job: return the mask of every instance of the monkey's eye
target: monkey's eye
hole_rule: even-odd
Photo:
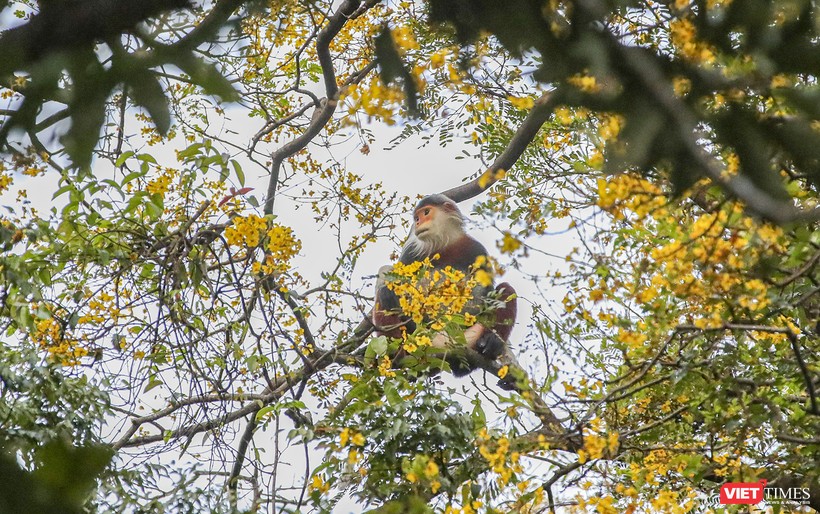
[[[424,211],[424,216],[429,215],[430,211],[429,207],[428,209],[427,207]]]

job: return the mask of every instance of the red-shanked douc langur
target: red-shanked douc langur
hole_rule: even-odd
[[[423,198],[414,209],[414,221],[410,235],[401,253],[400,262],[406,265],[429,258],[434,268],[443,269],[449,266],[468,275],[476,271],[475,264],[482,255],[487,263],[487,252],[484,246],[466,233],[464,229],[464,218],[453,200],[441,194],[435,194]],[[478,285],[472,289],[472,297],[463,310],[475,316],[482,311],[492,310],[489,317],[482,317],[483,321],[465,329],[464,334],[467,346],[490,360],[496,359],[503,353],[514,324],[517,310],[515,290],[506,282],[495,287]],[[377,332],[388,337],[401,337],[403,329],[412,334],[416,328],[415,323],[401,311],[397,295],[386,286],[386,275],[393,270],[393,266],[385,266],[379,269],[372,320]],[[463,376],[474,369],[462,358],[444,356],[456,376]],[[446,351],[453,348],[455,344],[443,331],[432,339],[432,347]]]

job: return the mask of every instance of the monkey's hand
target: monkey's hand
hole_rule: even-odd
[[[464,331],[468,346],[490,360],[495,360],[504,352],[505,342],[493,331],[488,329],[480,324],[476,324]]]
[[[502,354],[505,344],[503,340],[495,333],[478,322],[464,331],[464,335],[467,347],[479,353],[487,359],[494,360]],[[439,349],[448,349],[453,347],[455,343],[451,339],[445,332],[439,332],[432,340],[431,347]]]

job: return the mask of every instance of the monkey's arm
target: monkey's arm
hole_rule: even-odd
[[[487,301],[492,303],[491,323],[477,323],[468,328],[464,332],[467,347],[479,353],[488,359],[493,360],[499,357],[503,352],[511,333],[517,314],[517,297],[515,291],[509,283],[503,283],[497,286]],[[452,348],[453,344],[447,334],[439,333],[432,342],[432,347],[444,349]]]
[[[404,329],[411,334],[416,328],[414,323],[401,313],[400,305],[397,296],[386,285],[386,275],[394,270],[392,266],[384,266],[379,269],[375,292],[375,305],[372,311],[372,321],[375,328],[379,334],[394,338],[400,338]]]
[[[515,291],[509,283],[502,283],[495,288],[492,301],[497,304],[493,309],[492,318],[492,326],[486,327],[481,324],[477,324],[465,331],[468,346],[489,359],[496,359],[502,354],[511,334],[517,315],[517,297]]]

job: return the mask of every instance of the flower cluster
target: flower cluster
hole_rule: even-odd
[[[233,219],[233,225],[226,228],[224,234],[229,245],[234,246],[246,246],[252,248],[257,247],[260,243],[263,232],[267,227],[267,221],[263,218],[252,214],[244,217],[239,216]]]
[[[515,473],[520,473],[523,468],[520,460],[521,454],[516,451],[511,451],[510,444],[510,440],[504,436],[494,439],[490,436],[486,429],[482,429],[478,436],[477,441],[478,448],[481,455],[488,463],[491,470],[497,474],[497,482],[500,487],[505,486],[510,483]]]
[[[428,456],[416,454],[412,460],[406,459],[403,461],[402,466],[407,481],[413,484],[428,486],[435,495],[441,487],[440,476],[440,469],[435,460]]]
[[[607,454],[614,454],[618,448],[619,434],[614,432],[605,436],[595,433],[589,433],[584,436],[584,444],[583,448],[578,450],[579,462],[584,463],[591,459],[598,459],[603,457]]]
[[[705,43],[697,39],[696,29],[693,23],[687,19],[681,19],[670,23],[671,40],[673,44],[678,50],[684,58],[696,63],[713,63],[715,60],[715,55],[711,48]]]
[[[624,219],[627,211],[633,211],[640,219],[649,214],[656,216],[664,213],[663,209],[669,201],[658,186],[634,173],[619,173],[608,180],[598,179],[598,192],[599,198],[597,205],[613,214],[616,219]]]
[[[54,318],[48,318],[36,322],[34,331],[31,334],[32,340],[42,348],[47,351],[50,357],[64,366],[73,366],[80,364],[80,359],[88,354],[88,349],[81,346],[77,340],[69,337],[58,320]]]
[[[399,108],[404,104],[404,93],[398,85],[386,85],[375,75],[367,86],[353,85],[348,88],[346,96],[349,102],[348,113],[353,114],[361,110],[371,119],[381,120],[388,125],[395,125],[395,117]]]
[[[173,181],[178,171],[171,169],[167,169],[166,171],[157,177],[149,181],[146,187],[146,191],[151,194],[157,194],[163,196],[170,190],[172,181]]]
[[[268,261],[265,272],[269,274],[280,273],[287,271],[290,261],[301,249],[301,241],[295,235],[292,229],[289,227],[277,224],[273,224],[266,234],[268,241],[266,247],[268,251]]]
[[[397,295],[402,312],[419,325],[426,319],[434,320],[433,329],[438,330],[444,327],[442,322],[460,314],[472,297],[472,290],[477,284],[476,279],[449,266],[442,269],[433,268],[430,258],[409,264],[396,263],[393,270],[394,279],[387,283],[387,287]]]
[[[581,74],[577,74],[567,79],[567,82],[581,90],[588,93],[594,93],[600,91],[600,86],[594,76]]]
[[[9,189],[9,188],[13,182],[13,178],[8,174],[4,173],[0,173],[0,193]]]
[[[105,292],[101,292],[95,297],[90,297],[91,293],[89,292],[85,295],[89,298],[87,310],[79,317],[78,322],[81,324],[101,324],[109,320],[118,321],[120,314],[120,309],[113,303],[114,297],[110,294]]]

